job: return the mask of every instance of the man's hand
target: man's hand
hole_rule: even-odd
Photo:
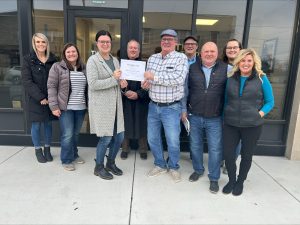
[[[145,80],[146,81],[141,81],[141,85],[142,89],[146,90],[150,90],[149,89],[151,85],[151,83],[149,81]]]
[[[129,99],[134,100],[138,99],[138,96],[136,92],[132,91],[127,91],[125,94],[125,96]]]
[[[154,74],[152,72],[148,71],[147,70],[144,74],[145,81],[146,80],[154,80]]]
[[[187,119],[187,112],[182,112],[181,117],[182,122],[185,122]]]

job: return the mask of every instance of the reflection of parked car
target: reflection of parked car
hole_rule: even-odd
[[[13,67],[9,69],[4,77],[4,81],[10,83],[8,84],[20,85],[21,83],[21,66],[13,66]]]

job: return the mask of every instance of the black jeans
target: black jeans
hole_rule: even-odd
[[[253,153],[257,146],[257,142],[260,136],[262,130],[262,126],[250,127],[237,127],[224,124],[223,136],[224,154],[226,169],[227,167],[229,180],[235,182],[236,178],[236,148],[241,139],[241,159],[239,171],[238,180],[243,182],[246,178],[251,166]]]

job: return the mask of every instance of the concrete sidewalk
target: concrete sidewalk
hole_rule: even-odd
[[[116,177],[110,181],[103,180],[93,175],[95,148],[80,147],[79,153],[87,162],[82,165],[76,165],[76,170],[72,172],[65,171],[62,167],[59,158],[59,148],[53,148],[54,162],[43,164],[37,163],[32,147],[12,146],[0,146],[0,224],[157,224],[300,224],[300,161],[290,161],[282,157],[271,157],[255,156],[248,178],[245,183],[244,192],[241,196],[224,195],[221,190],[216,194],[211,194],[208,189],[210,185],[206,174],[196,182],[192,183],[187,180],[192,171],[192,167],[188,152],[181,155],[181,170],[183,180],[179,183],[174,183],[168,173],[149,179],[146,174],[153,164],[153,159],[150,152],[146,161],[141,160],[132,150],[127,160],[121,160],[118,154],[117,164],[124,172],[124,176]],[[227,176],[222,174],[219,183],[221,188],[227,183]],[[207,163],[207,155],[205,155],[205,163]]]

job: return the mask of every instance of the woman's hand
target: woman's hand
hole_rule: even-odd
[[[46,99],[44,99],[40,101],[40,104],[43,105],[47,105],[48,104],[48,100]]]
[[[120,85],[122,89],[127,87],[128,86],[128,82],[124,79],[121,79],[120,81]]]
[[[264,116],[265,115],[263,111],[259,111],[259,113],[262,119]]]
[[[120,77],[122,72],[120,71],[122,70],[118,69],[113,72],[113,77],[117,80],[119,80]]]
[[[60,109],[56,109],[58,110],[53,110],[52,113],[54,116],[60,117],[61,113]]]

